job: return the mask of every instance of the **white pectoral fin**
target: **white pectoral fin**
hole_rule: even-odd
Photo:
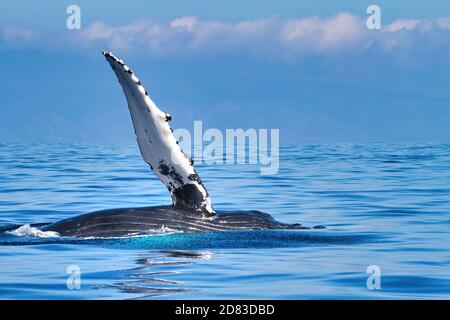
[[[180,149],[169,125],[170,116],[159,109],[151,99],[140,81],[126,64],[109,52],[102,52],[114,71],[123,89],[128,105],[136,135],[140,151],[144,159],[153,171],[167,187],[171,194],[174,206],[210,215],[214,214],[209,196],[201,180],[195,170],[190,159]]]

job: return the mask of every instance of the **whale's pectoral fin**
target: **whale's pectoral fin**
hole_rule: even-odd
[[[126,64],[109,52],[102,52],[114,71],[123,89],[128,105],[140,150],[143,157],[153,171],[167,187],[171,194],[174,206],[180,208],[196,211],[205,215],[210,215],[214,214],[208,193],[194,168],[191,160],[180,149],[169,125],[170,115],[161,111],[150,98],[147,92],[140,81]]]

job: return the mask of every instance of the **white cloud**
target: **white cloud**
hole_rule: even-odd
[[[193,31],[195,26],[197,23],[197,17],[191,16],[188,16],[177,19],[176,19],[170,22],[170,27],[173,28],[177,29],[178,28],[181,30],[186,30],[190,32],[192,32]]]
[[[88,48],[105,49],[130,53],[136,52],[157,55],[182,55],[190,53],[220,53],[236,52],[250,54],[295,58],[310,54],[333,55],[353,55],[376,49],[379,53],[394,53],[400,50],[410,50],[415,46],[437,48],[450,49],[450,18],[443,18],[432,20],[399,19],[385,26],[380,30],[367,30],[365,19],[348,13],[340,13],[330,17],[312,17],[284,20],[273,17],[236,22],[232,23],[210,20],[202,20],[193,16],[186,16],[166,22],[150,19],[136,21],[126,25],[113,26],[100,22],[96,22],[81,30],[58,36],[50,35],[45,36],[54,45],[76,48]],[[35,41],[35,35],[31,30],[19,28],[5,28],[0,30],[2,43],[31,42]]]
[[[418,25],[420,22],[420,20],[415,20],[411,19],[409,20],[399,19],[390,24],[386,27],[386,30],[393,32],[395,32],[403,29],[410,30],[415,29]]]
[[[348,13],[341,13],[329,18],[312,17],[311,18],[291,20],[284,23],[281,29],[280,36],[282,44],[288,48],[301,51],[305,50],[322,51],[332,52],[338,50],[338,51],[346,49],[353,50],[360,45],[364,46],[365,39],[369,38],[369,32],[365,27],[365,21]]]
[[[77,42],[84,45],[101,44],[113,50],[121,50],[132,51],[136,49],[149,51],[156,54],[163,54],[177,52],[185,52],[185,50],[202,50],[213,51],[221,49],[235,49],[241,47],[250,48],[256,43],[266,39],[272,31],[270,27],[276,27],[274,18],[244,21],[236,23],[227,23],[215,21],[201,21],[194,17],[184,17],[165,23],[149,19],[139,21],[123,26],[109,26],[101,22],[95,22],[81,32],[77,38]]]
[[[6,27],[2,29],[0,29],[0,38],[5,42],[9,43],[28,42],[36,37],[36,34],[31,30],[27,28],[17,27]]]
[[[450,17],[446,17],[448,18],[441,18],[437,19],[437,23],[440,27],[450,29]]]
[[[81,30],[81,32],[76,39],[78,44],[81,44],[87,46],[95,44],[101,44],[116,50],[126,51],[131,50],[150,49],[154,51],[158,51],[162,49],[162,42],[169,41],[169,36],[167,33],[167,27],[151,20],[140,20],[127,25],[116,27],[109,26],[101,22],[95,22],[86,28]]]

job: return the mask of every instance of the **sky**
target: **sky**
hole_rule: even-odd
[[[76,142],[117,141],[131,141],[135,139],[125,99],[113,73],[101,54],[101,50],[110,50],[131,66],[161,110],[172,114],[172,128],[192,128],[194,120],[203,120],[203,128],[279,128],[281,141],[301,143],[336,142],[450,142],[450,2],[446,0],[372,1],[358,0],[274,1],[238,0],[132,1],[21,1],[2,3],[0,13],[0,65],[3,75],[0,79],[0,141],[72,141]],[[369,30],[366,25],[368,5],[377,4],[381,10],[381,30]],[[69,30],[65,24],[69,15],[66,10],[73,3],[81,8],[81,29]]]

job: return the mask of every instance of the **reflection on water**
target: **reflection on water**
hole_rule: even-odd
[[[124,293],[137,294],[133,299],[145,299],[168,295],[172,295],[191,290],[188,284],[182,281],[172,280],[165,276],[180,273],[179,266],[195,263],[198,259],[203,260],[207,260],[212,257],[212,253],[208,252],[183,250],[167,250],[160,252],[160,255],[153,255],[150,257],[140,258],[136,260],[136,266],[130,269],[116,270],[114,273],[117,277],[111,287],[119,290]]]

